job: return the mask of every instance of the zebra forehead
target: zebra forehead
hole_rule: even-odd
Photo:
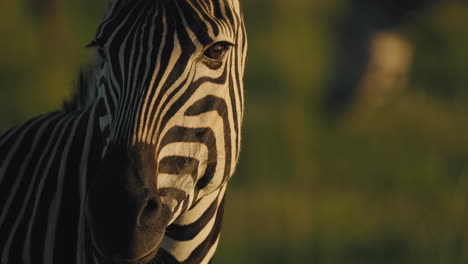
[[[115,31],[119,31],[137,23],[144,21],[157,24],[160,23],[173,24],[175,30],[188,27],[198,36],[200,43],[207,45],[212,42],[212,38],[221,34],[226,35],[234,35],[239,29],[241,21],[241,17],[239,0],[117,0],[111,7],[107,13],[105,19],[99,28],[94,40],[98,44],[104,44]],[[147,19],[152,17],[160,19]],[[128,26],[122,26],[128,23]]]
[[[195,11],[199,14],[205,14],[212,18],[219,19],[226,19],[226,16],[230,16],[233,15],[238,17],[240,13],[240,5],[239,0],[117,0],[112,3],[106,14],[106,20],[123,11],[127,11],[140,4],[153,5],[159,8],[164,8],[175,9],[191,7],[192,11]],[[147,11],[150,9],[143,9]]]

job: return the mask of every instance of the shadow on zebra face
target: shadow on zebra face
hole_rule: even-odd
[[[92,184],[88,197],[88,219],[92,227],[92,240],[98,257],[109,263],[119,263],[122,259],[132,263],[146,263],[153,258],[157,251],[170,217],[170,213],[167,207],[163,206],[156,190],[156,165],[154,159],[154,147],[143,145],[133,146],[129,149],[118,146],[111,145],[109,150],[100,167],[97,178]]]

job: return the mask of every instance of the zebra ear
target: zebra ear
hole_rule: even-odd
[[[86,48],[95,47],[104,47],[106,40],[107,39],[103,36],[98,36],[100,37],[95,37],[90,43],[85,46]]]
[[[86,48],[92,48],[97,46],[97,42],[94,40],[92,41],[88,44],[84,47]]]

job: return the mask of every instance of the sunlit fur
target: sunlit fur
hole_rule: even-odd
[[[121,263],[145,263],[151,260],[157,263],[209,263],[218,244],[227,182],[232,175],[239,156],[241,124],[243,113],[243,77],[247,48],[246,35],[238,0],[120,0],[112,5],[91,44],[100,54],[95,70],[90,73],[95,81],[85,81],[64,111],[47,114],[18,126],[0,136],[0,254],[2,263],[91,263],[98,262]],[[221,61],[214,61],[204,57],[205,50],[217,42],[230,43]]]

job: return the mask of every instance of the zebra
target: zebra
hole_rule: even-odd
[[[74,96],[60,110],[44,114],[11,128],[0,135],[0,260],[1,264],[20,263],[134,263],[210,263],[219,242],[226,187],[239,158],[242,119],[244,109],[243,78],[247,53],[247,37],[239,0],[115,0],[106,13],[105,17],[89,47],[96,49],[96,64],[82,74]]]

